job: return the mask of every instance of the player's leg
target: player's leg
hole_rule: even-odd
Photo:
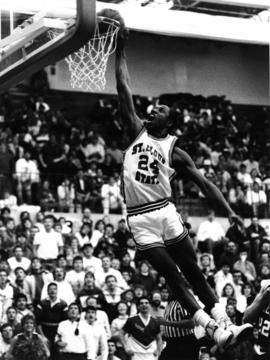
[[[175,262],[179,267],[187,279],[190,283],[195,293],[203,303],[206,307],[206,311],[208,312],[218,303],[218,299],[209,285],[206,280],[202,272],[197,263],[197,256],[195,252],[190,238],[187,235],[185,238],[173,244],[167,246],[167,250]]]
[[[147,250],[140,251],[141,256],[149,261],[149,262],[159,273],[165,277],[167,282],[174,294],[181,303],[192,315],[201,308],[200,306],[192,294],[186,287],[185,282],[172,258],[168,253],[165,247],[153,247]]]
[[[201,325],[216,342],[219,346],[224,347],[229,346],[233,338],[231,331],[224,330],[218,326],[216,322],[202,309],[191,292],[187,288],[183,279],[174,261],[167,251],[165,247],[152,247],[145,250],[140,250],[141,256],[149,261],[149,262],[159,273],[165,277],[168,284],[177,299],[190,313],[192,315],[196,325]]]

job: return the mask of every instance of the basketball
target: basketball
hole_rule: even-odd
[[[120,24],[121,29],[123,29],[125,26],[124,20],[123,19],[119,12],[115,10],[107,8],[100,11],[97,15],[100,16],[105,17],[118,21]]]

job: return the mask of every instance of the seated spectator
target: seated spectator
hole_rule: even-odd
[[[78,239],[80,247],[82,248],[85,244],[90,243],[90,240],[92,236],[91,224],[87,223],[83,223],[79,231],[80,232],[75,233],[75,237]]]
[[[91,163],[89,162],[95,161],[101,164],[104,160],[105,154],[104,145],[97,135],[93,135],[82,145],[86,145],[85,146],[81,146],[81,150],[84,155],[86,163]]]
[[[221,253],[217,262],[217,266],[219,267],[220,265],[221,264],[225,262],[229,264],[231,270],[233,268],[233,264],[237,261],[239,257],[238,246],[232,241],[230,241],[225,244],[225,247],[222,253]]]
[[[266,207],[267,199],[265,191],[261,189],[259,184],[257,183],[259,182],[254,182],[252,186],[248,189],[246,196],[246,201],[250,208],[252,216],[263,217],[265,216]]]
[[[2,236],[2,245],[6,252],[7,251],[11,256],[13,248],[16,242],[16,238],[15,225],[14,219],[10,217],[9,217],[5,219],[5,226],[1,228],[0,233],[1,238]]]
[[[10,192],[6,190],[3,194],[3,198],[1,199],[0,200],[0,208],[8,207],[9,208],[12,210],[18,209],[17,208],[17,198],[14,194],[8,193]]]
[[[213,253],[213,249],[215,245],[219,241],[225,236],[225,232],[219,222],[215,220],[215,215],[214,211],[210,210],[208,214],[208,218],[207,220],[202,222],[199,226],[197,234],[198,240],[198,246],[201,252],[206,252]]]
[[[76,300],[78,304],[80,304],[81,308],[84,309],[87,307],[86,301],[89,297],[93,297],[97,299],[98,299],[98,303],[102,306],[104,306],[106,301],[103,293],[101,289],[95,285],[95,278],[94,274],[90,271],[87,271],[85,274],[83,286],[81,290],[77,293],[77,298]]]
[[[115,233],[114,234],[114,238],[117,243],[119,246],[122,252],[122,253],[126,250],[128,238],[132,238],[132,235],[128,228],[125,220],[124,219],[120,219],[118,223],[118,227]]]
[[[242,184],[236,184],[235,187],[231,186],[228,192],[228,201],[233,210],[240,214],[241,216],[245,216],[247,214],[248,208],[247,210],[246,197],[246,192]]]
[[[26,274],[25,270],[21,267],[17,267],[15,270],[14,275],[14,280],[12,283],[12,287],[13,285],[16,294],[19,293],[25,295],[27,299],[27,303],[30,304],[31,304],[31,299],[28,285],[26,281]]]
[[[249,282],[251,282],[255,280],[257,275],[256,274],[256,270],[254,265],[251,261],[247,260],[248,256],[248,253],[246,249],[245,248],[241,248],[240,251],[239,255],[240,259],[236,261],[234,265],[233,266],[234,269],[240,271],[246,278]]]
[[[119,171],[123,162],[123,154],[122,150],[120,150],[117,144],[117,142],[116,140],[112,140],[111,143],[111,145],[107,147],[106,154],[110,154],[113,160],[117,167],[118,172]]]
[[[7,355],[9,350],[11,346],[11,344],[14,334],[12,327],[10,324],[6,323],[7,324],[3,324],[0,328],[0,359],[2,360],[8,359]]]
[[[220,297],[222,293],[224,286],[228,283],[229,283],[233,285],[233,278],[231,273],[229,264],[225,261],[224,262],[221,266],[221,268],[215,275],[216,292],[218,297]]]
[[[108,152],[105,156],[104,162],[100,165],[102,170],[103,175],[106,181],[111,177],[113,177],[114,171],[116,171],[118,167],[117,166],[113,160],[113,158],[110,153],[109,155]]]
[[[200,255],[199,262],[199,266],[201,269],[210,286],[214,289],[215,288],[214,271],[213,271],[215,268],[212,255],[207,253],[204,253]]]
[[[248,241],[246,230],[244,224],[244,222],[236,222],[232,219],[229,219],[230,223],[230,225],[226,232],[226,238],[235,243],[238,247],[240,246],[247,245]],[[235,254],[235,250],[233,253]]]
[[[114,226],[110,223],[105,224],[105,229],[103,237],[99,239],[98,244],[96,245],[94,254],[96,255],[101,251],[103,251],[104,255],[111,257],[115,257],[119,256],[120,250],[120,248],[114,237]]]
[[[123,211],[123,201],[122,197],[120,193],[120,188],[118,184],[116,182],[113,176],[110,176],[107,184],[102,185],[101,192],[102,199],[103,213],[105,215],[107,215],[112,212],[116,212],[121,214]]]
[[[238,326],[240,326],[242,323],[243,314],[237,310],[237,308],[233,305],[226,305],[226,312],[232,323]]]
[[[219,303],[222,304],[226,309],[228,299],[232,298],[236,299],[236,306],[237,310],[241,312],[242,314],[245,310],[247,305],[246,303],[246,299],[242,294],[238,296],[235,295],[235,291],[233,285],[229,283],[225,285],[222,291],[221,297],[219,299]]]
[[[242,293],[245,298],[246,296],[246,300],[247,306],[251,305],[253,301],[255,298],[256,294],[253,286],[249,283],[246,283],[242,285]]]
[[[97,220],[91,239],[91,243],[94,249],[97,246],[98,242],[104,235],[105,228],[105,224],[103,220],[99,219],[101,220]]]

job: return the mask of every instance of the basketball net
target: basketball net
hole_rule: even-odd
[[[104,90],[106,83],[106,79],[105,75],[109,56],[116,50],[116,37],[120,26],[119,22],[113,19],[102,17],[98,17],[94,36],[82,48],[65,58],[71,75],[70,80],[72,88],[79,89],[83,91],[98,92]],[[50,31],[50,37],[54,37],[57,33]]]

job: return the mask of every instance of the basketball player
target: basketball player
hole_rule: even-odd
[[[255,360],[270,360],[270,281],[267,281],[262,287],[259,293],[256,297],[253,302],[246,310],[243,319],[244,322],[258,323],[259,329],[258,340],[255,346],[255,350],[256,354],[253,358]]]
[[[195,323],[203,326],[220,347],[226,347],[249,334],[252,329],[252,325],[248,324],[238,327],[232,324],[224,311],[218,303],[217,299],[204,277],[197,264],[197,258],[187,231],[180,216],[177,212],[175,206],[169,200],[171,193],[170,181],[175,173],[184,174],[196,183],[207,198],[226,211],[229,217],[239,219],[225,200],[220,191],[198,171],[189,155],[181,149],[176,143],[177,138],[170,134],[174,124],[169,107],[165,105],[158,105],[153,108],[147,120],[142,121],[136,114],[129,83],[129,77],[126,60],[125,47],[128,32],[122,25],[118,38],[116,52],[116,80],[121,112],[131,139],[130,145],[124,154],[124,159],[122,175],[122,191],[127,207],[127,219],[136,243],[137,249],[167,281],[177,299],[193,317]],[[198,296],[205,306],[205,312],[186,287],[178,270],[180,268]],[[208,314],[212,314],[212,319]]]

